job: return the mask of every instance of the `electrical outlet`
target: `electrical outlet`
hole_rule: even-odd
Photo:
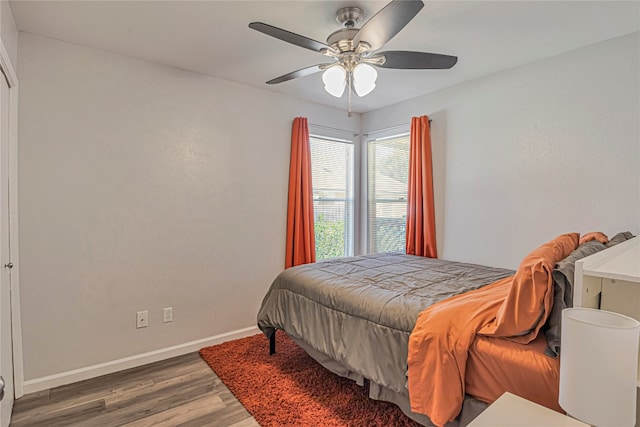
[[[163,309],[163,323],[172,322],[173,318],[173,311],[172,307],[168,307]]]
[[[136,321],[136,327],[139,328],[143,328],[148,327],[148,311],[146,310],[144,311],[139,311],[137,312]]]

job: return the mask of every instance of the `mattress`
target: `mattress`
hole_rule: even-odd
[[[552,358],[544,354],[547,344],[544,334],[540,334],[531,344],[523,345],[504,339],[478,336],[470,348],[466,374],[466,393],[486,403],[492,403],[506,391],[560,412],[563,412],[558,403],[559,383],[559,358]]]

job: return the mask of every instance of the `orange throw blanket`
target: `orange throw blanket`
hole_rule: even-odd
[[[479,289],[458,295],[430,306],[421,313],[410,336],[408,351],[408,387],[412,411],[427,415],[436,426],[443,426],[448,422],[454,420],[461,410],[465,391],[465,377],[468,352],[478,334],[500,338],[507,338],[525,344],[535,339],[540,328],[545,322],[551,309],[553,298],[553,282],[551,273],[556,263],[566,257],[577,247],[579,236],[576,232],[560,236],[536,249],[523,260],[515,275],[498,281]]]

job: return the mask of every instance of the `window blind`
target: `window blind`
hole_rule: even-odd
[[[368,176],[367,180],[368,194],[368,253],[393,252],[405,252],[406,240],[405,232],[406,228],[408,182],[408,171],[410,140],[409,133],[385,139],[368,141]]]
[[[316,243],[316,256],[317,260],[353,255],[354,229],[354,147],[353,141],[345,141],[311,135],[310,139],[315,237]]]

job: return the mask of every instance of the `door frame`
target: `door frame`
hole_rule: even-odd
[[[18,79],[13,65],[3,42],[0,37],[0,67],[7,79],[9,87],[9,196],[10,215],[9,222],[10,247],[11,261],[14,265],[10,274],[11,297],[10,301],[11,311],[13,359],[14,385],[14,400],[24,395],[23,388],[24,379],[23,358],[22,335],[20,303],[19,275],[20,267],[19,259],[18,226],[18,95]]]

